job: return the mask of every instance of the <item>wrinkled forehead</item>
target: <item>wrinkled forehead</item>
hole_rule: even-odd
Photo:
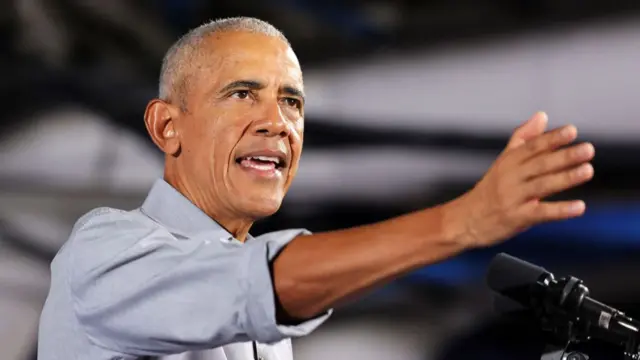
[[[218,85],[241,79],[250,79],[262,81],[270,86],[279,86],[286,83],[302,89],[303,85],[302,72],[297,58],[291,47],[283,40],[273,36],[246,32],[227,32],[213,35],[201,44],[200,57],[198,61],[198,67],[202,70],[198,77],[211,85]]]

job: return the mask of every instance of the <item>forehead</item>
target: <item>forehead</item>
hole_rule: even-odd
[[[270,85],[279,85],[286,83],[302,88],[302,74],[298,60],[290,46],[282,40],[276,37],[257,33],[241,32],[223,32],[211,36],[202,45],[199,68],[206,71],[201,72],[198,77],[210,84],[223,85],[229,82],[241,79],[262,81]]]

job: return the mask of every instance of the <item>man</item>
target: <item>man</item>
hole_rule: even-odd
[[[286,230],[253,238],[248,233],[253,222],[276,212],[296,173],[302,148],[305,98],[300,65],[284,36],[269,24],[251,18],[233,18],[205,24],[186,35],[169,50],[162,67],[159,99],[152,100],[145,111],[145,122],[151,138],[166,155],[165,178],[156,182],[141,208],[131,211],[103,208],[92,211],[78,220],[69,239],[53,262],[51,290],[42,314],[39,343],[39,359],[124,359],[181,354],[180,359],[198,356],[219,360],[292,359],[289,337],[305,336],[327,319],[333,306],[414,269],[451,257],[465,250],[493,245],[536,223],[580,216],[586,208],[582,201],[546,202],[543,198],[587,181],[594,175],[589,162],[595,151],[590,144],[567,146],[577,138],[576,128],[568,126],[545,133],[546,115],[539,113],[515,131],[506,148],[479,183],[470,192],[448,203],[368,226],[311,235],[302,229]]]

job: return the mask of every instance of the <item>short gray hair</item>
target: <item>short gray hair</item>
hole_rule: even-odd
[[[172,101],[178,104],[182,109],[186,111],[186,96],[190,80],[191,60],[198,54],[202,41],[217,32],[227,32],[238,31],[258,33],[279,38],[290,46],[289,42],[282,32],[267,22],[256,18],[246,17],[233,17],[210,21],[191,30],[176,41],[169,49],[163,58],[159,80],[159,98],[166,101]]]

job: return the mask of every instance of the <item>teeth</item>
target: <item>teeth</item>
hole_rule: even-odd
[[[272,162],[279,165],[280,163],[280,159],[276,157],[260,156],[252,156],[251,159],[254,159],[267,162]]]
[[[275,169],[274,165],[268,164],[249,164],[248,167],[254,168],[259,170],[266,171],[274,170]]]

